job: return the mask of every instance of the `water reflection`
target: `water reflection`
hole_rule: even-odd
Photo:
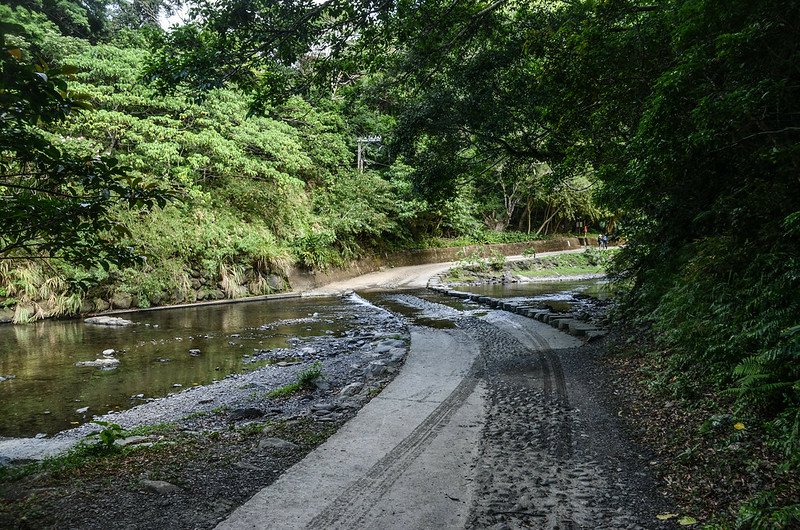
[[[40,433],[50,434],[90,420],[91,416],[131,407],[143,399],[159,397],[188,386],[205,384],[243,369],[243,361],[256,348],[286,347],[288,338],[327,334],[339,334],[347,328],[350,302],[334,299],[293,299],[288,300],[262,301],[129,314],[125,317],[138,323],[135,327],[119,328],[89,325],[79,321],[46,321],[24,326],[0,325],[0,376],[15,375],[13,379],[0,382],[0,436],[30,436]],[[120,362],[118,369],[105,371],[89,367],[76,367],[74,363],[99,359],[105,349],[114,349]],[[200,349],[200,355],[190,355],[189,349]],[[280,324],[264,329],[260,327],[276,322]]]

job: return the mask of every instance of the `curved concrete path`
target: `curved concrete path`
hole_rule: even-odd
[[[347,291],[377,289],[385,290],[423,288],[427,286],[432,278],[447,271],[454,266],[456,262],[439,263],[388,268],[387,269],[366,274],[349,279],[331,283],[302,293],[302,296],[326,296],[339,295]],[[537,253],[536,257],[544,257],[554,255],[570,253],[580,253],[586,251],[586,246],[575,249]],[[508,262],[529,259],[528,256],[517,255],[505,257]]]
[[[216,528],[223,529],[296,529],[303,528],[336,529],[393,529],[464,528],[476,501],[472,499],[481,448],[481,438],[488,410],[480,347],[467,331],[455,329],[412,328],[410,352],[403,370],[389,386],[325,443],[238,509]],[[491,325],[500,325],[532,350],[572,347],[582,344],[578,340],[530,319],[491,312],[487,320]]]
[[[472,471],[485,412],[482,386],[472,372],[479,348],[457,330],[435,330],[428,328],[412,328],[410,352],[403,370],[387,388],[326,442],[240,508],[216,528],[223,529],[262,528],[463,528],[468,513]]]

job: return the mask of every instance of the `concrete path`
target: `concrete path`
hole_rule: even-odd
[[[326,285],[303,293],[302,296],[324,296],[339,295],[347,291],[356,290],[380,289],[385,290],[423,288],[427,286],[430,279],[449,270],[456,262],[442,263],[396,267],[370,273],[346,280],[331,283]],[[537,257],[544,257],[554,255],[570,253],[580,253],[585,251],[585,246],[578,249],[537,253]],[[506,256],[507,261],[518,261],[530,258],[526,256]]]
[[[455,263],[443,263],[395,267],[362,275],[354,278],[331,283],[319,288],[304,292],[302,296],[324,296],[337,295],[349,290],[381,289],[390,290],[404,288],[425,288],[431,277],[447,272]]]
[[[452,329],[412,328],[410,352],[406,364],[395,380],[331,438],[220,523],[218,529],[502,529],[531,528],[547,530],[583,528],[610,530],[671,527],[671,523],[659,521],[654,515],[665,509],[643,464],[648,457],[623,436],[619,419],[597,382],[602,377],[580,340],[535,320],[501,310],[460,312],[415,294],[394,294],[391,300],[451,318],[458,326]]]
[[[480,505],[480,499],[473,499],[483,448],[482,439],[490,407],[486,400],[486,349],[476,337],[476,330],[456,329],[441,330],[418,327],[412,329],[410,353],[404,368],[395,380],[328,441],[237,510],[216,528],[223,529],[295,529],[302,528],[335,529],[413,529],[474,527],[475,507]],[[533,358],[533,352],[579,346],[580,341],[541,323],[506,313],[491,311],[484,320],[486,326],[515,338]]]
[[[332,437],[270,486],[261,491],[217,527],[221,529],[261,528],[265,529],[318,528],[456,528],[464,526],[470,505],[471,483],[485,411],[483,386],[475,376],[474,367],[479,348],[461,331],[413,328],[410,353],[402,371],[393,382]]]

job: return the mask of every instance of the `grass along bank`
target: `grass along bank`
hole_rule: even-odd
[[[494,252],[482,253],[473,253],[462,256],[456,264],[442,279],[447,284],[462,284],[508,282],[512,281],[521,282],[547,278],[555,278],[589,275],[605,274],[618,249],[600,249],[589,247],[584,251],[558,254],[537,258],[534,252],[526,252],[529,258],[510,262],[501,254]]]

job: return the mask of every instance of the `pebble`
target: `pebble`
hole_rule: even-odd
[[[271,437],[267,437],[260,440],[259,445],[259,449],[292,450],[299,448],[296,444],[280,438]]]
[[[177,493],[183,491],[180,487],[165,481],[144,479],[141,482],[142,487],[147,491],[160,494]]]

